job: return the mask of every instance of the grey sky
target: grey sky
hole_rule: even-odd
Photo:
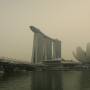
[[[81,47],[85,48],[87,42],[90,42],[90,24],[90,0],[0,0],[0,56],[10,57],[18,59],[26,60],[30,60],[31,56],[32,44],[33,37],[33,33],[30,31],[29,26],[32,25],[36,26],[38,28],[47,35],[53,38],[57,38],[62,41],[62,57],[64,57],[66,59],[73,59],[72,52],[78,46],[83,46]]]

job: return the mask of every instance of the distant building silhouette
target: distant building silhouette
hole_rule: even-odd
[[[86,52],[87,61],[88,60],[90,60],[90,43],[87,43]]]
[[[86,60],[86,53],[85,52],[81,47],[77,47],[76,49],[76,53],[74,52],[73,51],[73,56],[78,60],[82,62],[85,62]]]
[[[76,48],[76,52],[73,52],[73,56],[78,60],[85,63],[89,63],[90,61],[90,43],[87,43],[86,50],[85,52],[81,47],[78,47]]]

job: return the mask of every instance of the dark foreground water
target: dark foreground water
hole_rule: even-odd
[[[5,74],[0,74],[0,90],[90,90],[90,71],[45,71],[41,72],[43,71],[39,71],[37,72],[29,72],[21,73]]]

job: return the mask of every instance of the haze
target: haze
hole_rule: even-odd
[[[77,46],[81,46],[85,49],[87,42],[90,42],[90,0],[0,0],[0,57],[4,56],[5,57],[15,58],[21,60],[29,61],[31,58],[32,52],[33,34],[29,28],[30,25],[36,26],[38,28],[47,35],[53,38],[57,38],[62,41],[62,57],[66,59],[73,59],[72,51],[76,51],[75,50]]]

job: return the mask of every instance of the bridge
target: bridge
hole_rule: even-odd
[[[11,60],[3,58],[0,59],[0,70],[2,70],[6,72],[18,71],[21,70],[19,71],[23,70],[27,70],[31,71],[36,70],[49,70],[53,69],[57,70],[55,69],[60,69],[62,68],[61,59],[61,41],[57,39],[53,39],[49,37],[43,33],[37,28],[33,26],[30,26],[30,28],[34,34],[33,47],[32,54],[31,63],[21,62]],[[67,66],[68,65],[72,65],[72,66],[76,65],[76,63],[72,64],[73,63],[68,63],[67,65],[66,63],[63,65]]]

